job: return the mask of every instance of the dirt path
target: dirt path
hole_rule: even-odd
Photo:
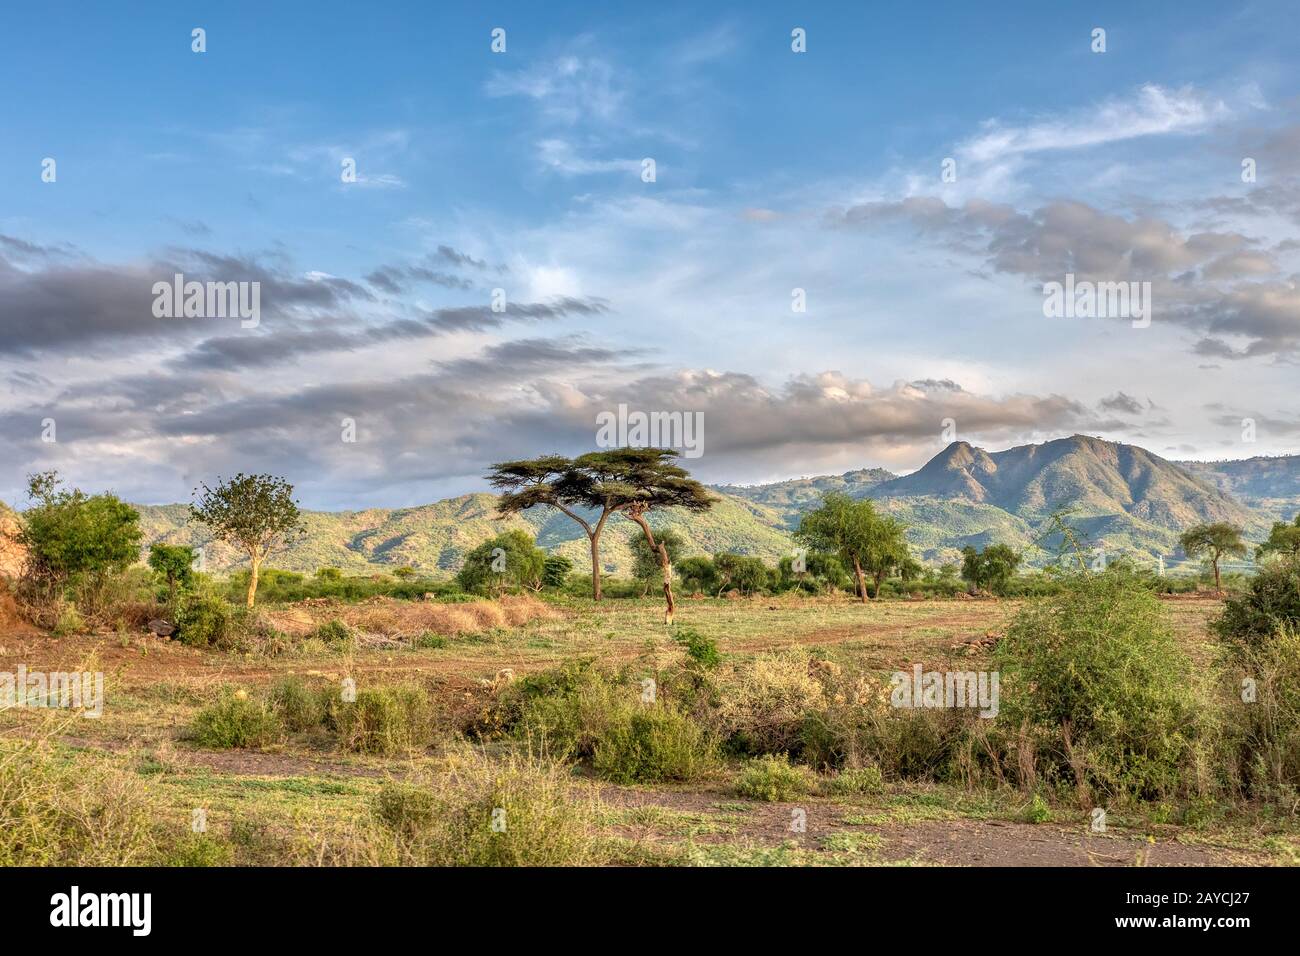
[[[792,843],[806,850],[817,851],[858,846],[869,862],[949,866],[1225,866],[1267,865],[1270,861],[1261,854],[1225,847],[1183,844],[1175,840],[1157,838],[1153,844],[1143,835],[1113,830],[1106,834],[1092,834],[1085,825],[1032,824],[998,820],[968,819],[903,821],[883,819],[889,815],[866,812],[842,805],[807,801],[803,803],[750,803],[712,793],[685,791],[651,791],[606,787],[601,796],[608,803],[629,807],[654,806],[707,818],[728,807],[744,807],[743,812],[724,815],[737,829],[728,833],[703,833],[695,838],[700,843],[746,843],[774,846]],[[806,829],[801,833],[790,830],[794,810],[803,810]],[[632,836],[646,836],[651,828],[627,827]],[[857,817],[871,822],[847,822]]]

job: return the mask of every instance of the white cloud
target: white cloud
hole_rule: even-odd
[[[988,121],[980,134],[959,144],[958,155],[975,162],[992,163],[1013,156],[1044,151],[1083,148],[1161,134],[1198,132],[1229,116],[1231,111],[1225,103],[1189,87],[1172,90],[1153,84],[1145,84],[1131,98],[1109,100],[1066,116],[1047,118],[1025,125],[1004,125],[998,120]]]

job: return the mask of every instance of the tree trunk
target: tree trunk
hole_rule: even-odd
[[[246,604],[247,608],[252,609],[254,606],[259,577],[260,559],[257,555],[251,555],[251,569]]]
[[[661,569],[663,574],[663,589],[666,603],[665,618],[665,624],[671,626],[674,620],[675,602],[671,584],[671,565],[666,548],[662,543],[656,542],[649,524],[642,515],[629,511],[628,516],[640,526],[652,552],[658,552]]]
[[[599,544],[599,532],[589,535],[592,566],[592,574],[593,600],[598,602],[602,599],[600,575]]]
[[[880,599],[880,593],[885,575],[883,572],[879,572],[874,576],[875,588],[873,596],[873,599]]]
[[[868,600],[867,593],[863,571],[859,560],[854,558],[853,563],[853,567],[857,592],[860,601],[864,603]]]
[[[1216,557],[1212,562],[1215,584],[1216,594],[1222,594],[1219,563]]]

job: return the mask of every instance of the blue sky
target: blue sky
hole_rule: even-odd
[[[590,448],[594,414],[617,404],[704,413],[707,449],[695,470],[712,481],[755,481],[874,465],[907,471],[942,447],[941,420],[955,418],[958,436],[994,447],[1081,431],[1141,444],[1169,457],[1235,457],[1296,451],[1295,354],[1299,342],[1300,42],[1286,3],[1120,5],[816,4],[443,4],[102,4],[11,9],[0,45],[0,77],[9,91],[0,119],[0,442],[0,498],[15,499],[24,473],[46,466],[143,501],[183,500],[196,480],[239,469],[287,471],[311,506],[405,505],[479,488],[484,464],[504,456]],[[213,281],[261,280],[265,321],[248,331],[209,320],[162,323],[148,311],[148,287],[177,268]],[[1069,271],[1097,280],[1153,281],[1157,304],[1151,329],[1110,319],[1046,320],[1040,287]],[[476,317],[496,287],[523,311]],[[361,441],[339,445],[340,418],[357,420]],[[791,313],[792,289],[806,290],[808,312]],[[191,51],[192,28],[206,29],[207,52]],[[793,28],[806,29],[807,53],[791,51]],[[57,181],[41,181],[43,158],[57,161]],[[1242,182],[1242,159],[1256,160],[1257,181]],[[489,49],[496,27],[506,30],[506,53]],[[1095,27],[1106,29],[1106,52],[1091,51]],[[339,179],[346,158],[356,160],[357,182]],[[943,159],[955,159],[956,182],[941,180]],[[58,423],[57,441],[41,440],[45,419]],[[654,183],[640,177],[647,156],[657,164]],[[1242,442],[1244,419],[1256,421],[1255,441]]]

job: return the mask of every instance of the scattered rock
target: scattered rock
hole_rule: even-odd
[[[150,632],[159,637],[170,637],[176,632],[177,628],[173,625],[162,619],[151,619],[148,623],[147,627]]]

